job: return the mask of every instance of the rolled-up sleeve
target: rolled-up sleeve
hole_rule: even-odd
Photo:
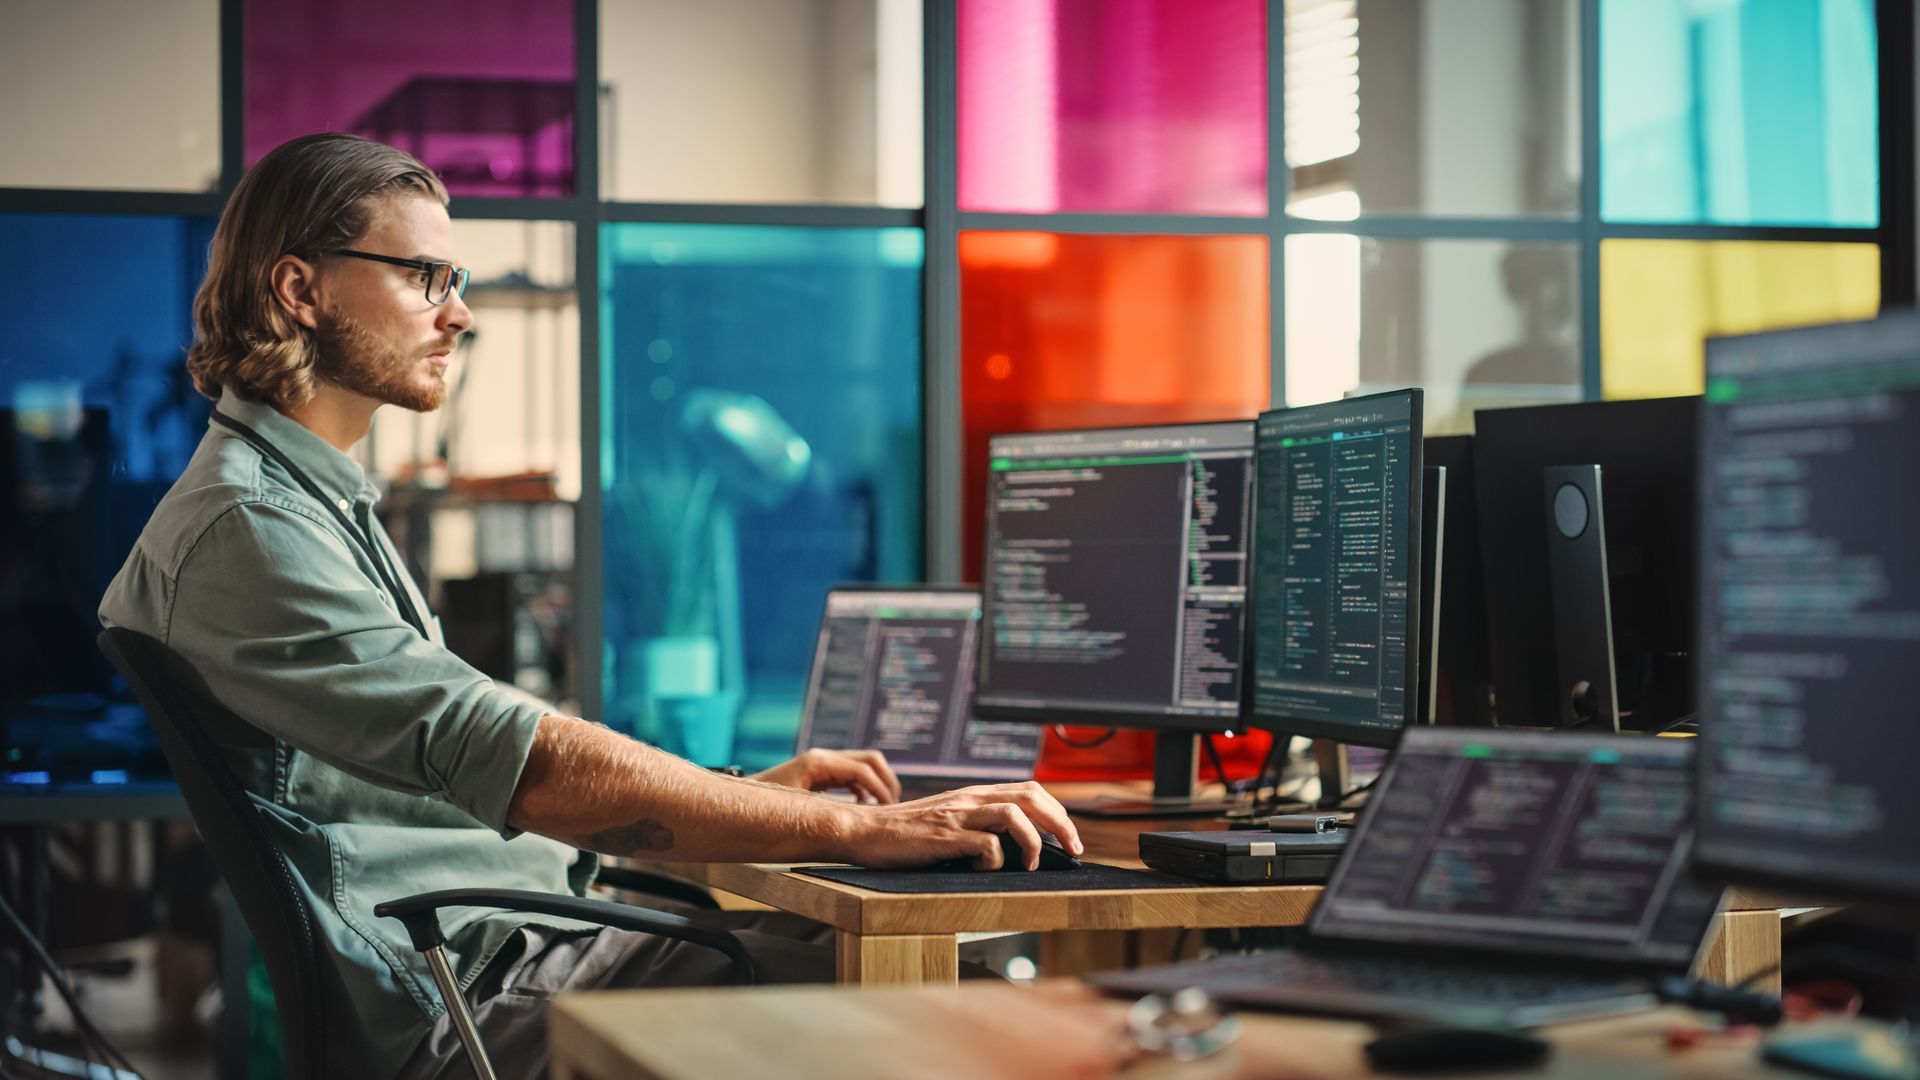
[[[297,510],[271,502],[245,502],[224,512],[199,536],[179,566],[165,635],[168,645],[194,665],[222,706],[279,740],[362,780],[405,793],[443,798],[506,837],[516,833],[506,825],[507,810],[545,709],[525,695],[509,692],[444,648],[422,637],[398,615],[337,533]]]

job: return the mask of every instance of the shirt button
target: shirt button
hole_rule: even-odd
[[[350,509],[350,502],[346,499],[342,498],[342,499],[337,500],[337,505],[340,510],[344,512]]]

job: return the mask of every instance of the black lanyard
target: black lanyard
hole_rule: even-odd
[[[424,637],[429,637],[423,621],[395,574],[390,572],[387,562],[374,540],[355,525],[333,500],[329,499],[313,480],[273,444],[252,428],[216,409],[211,414],[211,420],[237,434],[283,467],[297,483],[327,509],[368,556],[383,586],[395,600],[399,614],[407,623]]]

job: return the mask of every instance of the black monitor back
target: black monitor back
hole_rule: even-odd
[[[1487,628],[1497,721],[1504,726],[1554,726],[1560,718],[1555,629],[1547,538],[1548,516],[1543,470],[1553,466],[1600,465],[1617,687],[1626,728],[1656,728],[1692,712],[1691,673],[1697,521],[1695,478],[1699,397],[1557,405],[1478,412],[1473,452],[1483,565],[1494,570],[1486,575]]]
[[[1447,477],[1443,514],[1432,526],[1440,534],[1438,579],[1437,661],[1434,723],[1484,727],[1493,724],[1491,659],[1487,639],[1487,613],[1474,462],[1474,440],[1471,435],[1432,436],[1424,439],[1425,466],[1445,468]]]
[[[107,409],[86,408],[68,416],[56,409],[36,414],[0,408],[0,741],[5,757],[0,774],[43,781],[83,781],[104,773],[120,778],[164,774],[164,763],[141,711],[95,644],[98,602],[168,485],[158,481],[133,481],[121,476]]]

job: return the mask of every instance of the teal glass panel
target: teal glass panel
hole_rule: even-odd
[[[1677,3],[1672,0],[1601,0],[1601,216],[1610,221],[1875,227],[1878,223],[1878,109],[1874,0],[1723,0],[1713,3]]]
[[[604,721],[701,763],[762,767],[790,755],[825,591],[837,582],[918,580],[922,572],[921,292],[924,240],[918,229],[846,229],[610,223],[602,236],[601,490],[603,497]]]

